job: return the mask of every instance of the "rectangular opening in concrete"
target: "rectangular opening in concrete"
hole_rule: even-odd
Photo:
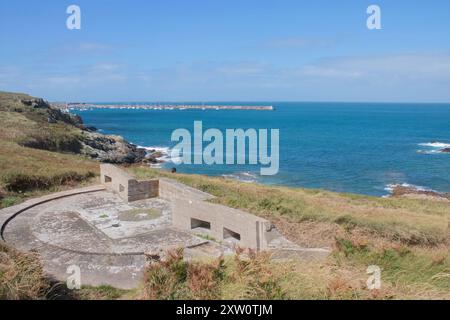
[[[112,178],[106,175],[105,174],[104,179],[105,183],[111,183],[112,182]]]
[[[191,218],[191,228],[192,230],[196,229],[211,230],[211,223],[206,221],[201,220],[193,218]]]
[[[241,240],[241,236],[240,234],[233,231],[229,229],[225,228],[223,228],[223,239],[226,240],[235,240],[239,241]]]

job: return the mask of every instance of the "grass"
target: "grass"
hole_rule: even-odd
[[[126,298],[127,294],[129,294],[130,290],[119,289],[109,286],[104,285],[96,287],[88,286],[82,286],[81,289],[74,292],[74,298],[78,300],[117,300]]]
[[[97,286],[99,287],[84,286],[79,290],[68,290],[65,284],[53,282],[45,276],[38,254],[32,253],[23,253],[0,241],[0,300],[35,300],[58,299],[97,300],[113,300],[125,298],[133,291],[119,289],[108,286]]]
[[[358,243],[353,239],[340,238],[336,241],[337,245],[331,256],[324,262],[298,260],[282,261],[271,260],[269,254],[238,249],[235,255],[224,258],[194,261],[184,261],[181,249],[169,252],[163,260],[152,264],[147,269],[143,285],[133,298],[145,299],[168,300],[190,299],[195,300],[214,299],[237,300],[249,299],[260,300],[291,299],[296,300],[311,299],[338,300],[357,299],[361,300],[372,299],[450,299],[449,277],[450,263],[443,250],[437,256],[435,251],[426,255],[411,251],[403,247],[388,247],[376,249],[364,244]],[[369,265],[378,265],[381,269],[381,289],[369,290],[367,286],[368,275],[366,271]]]
[[[28,191],[39,190],[47,190],[52,188],[52,187],[64,185],[75,185],[83,181],[95,177],[94,173],[88,172],[85,174],[81,174],[74,171],[69,171],[67,172],[50,176],[41,175],[33,175],[21,173],[17,172],[8,176],[4,177],[5,186],[8,191],[19,193],[23,193]]]
[[[352,261],[357,265],[365,266],[372,265],[378,265],[382,270],[383,278],[388,281],[400,284],[420,285],[450,293],[450,257],[446,248],[430,250],[414,250],[406,246],[398,245],[385,245],[379,248],[372,248],[367,244],[360,244],[348,239],[337,239],[338,248],[335,252],[335,257],[338,262],[348,260]]]
[[[15,204],[27,198],[37,196],[43,193],[53,192],[76,186],[93,181],[98,173],[98,164],[78,156],[28,148],[9,142],[0,141],[0,188],[6,191],[6,195],[1,199],[0,206],[5,207]]]
[[[199,233],[195,235],[198,236],[198,237],[208,241],[218,242],[216,241],[218,240],[213,237],[207,234],[203,234]]]
[[[183,261],[182,249],[170,251],[163,260],[152,264],[147,269],[143,285],[133,298],[164,300],[175,300],[186,299],[197,300],[214,299],[237,300],[249,299],[260,300],[291,299],[295,300],[310,299],[338,300],[357,299],[450,299],[448,258],[430,259],[401,248],[387,248],[377,250],[355,243],[348,239],[338,239],[339,246],[335,248],[329,259],[323,262],[298,260],[284,261],[275,261],[270,259],[270,255],[266,253],[258,253],[238,249],[235,255],[224,258],[194,261]],[[374,264],[381,267],[381,289],[371,290],[367,289],[367,267]]]
[[[0,189],[5,193],[0,195],[0,208],[16,204],[27,198],[50,192],[58,191],[70,187],[91,182],[98,173],[98,164],[83,157],[68,153],[54,152],[55,151],[70,151],[79,134],[80,130],[61,122],[51,124],[47,122],[48,115],[45,110],[31,108],[21,103],[21,99],[33,99],[26,95],[0,92],[0,136]],[[42,150],[36,149],[38,143],[44,143],[39,148],[48,150]]]
[[[141,298],[156,300],[179,300],[184,299],[199,300],[236,299],[281,299],[285,298],[283,291],[278,282],[280,277],[272,272],[270,258],[266,253],[245,252],[239,249],[233,258],[225,259],[221,257],[211,261],[187,261],[183,259],[183,249],[170,250],[163,260],[151,264],[146,270]]]
[[[272,221],[282,233],[297,244],[308,247],[330,247],[334,251],[326,262],[292,261],[284,264],[270,263],[270,268],[276,276],[284,275],[277,281],[285,298],[292,299],[450,299],[450,235],[449,231],[450,209],[448,202],[434,200],[393,198],[387,199],[347,194],[340,194],[319,190],[310,190],[242,183],[226,179],[194,175],[174,174],[159,170],[136,166],[127,169],[140,178],[169,177],[216,196],[215,202],[249,211]],[[367,274],[366,270],[369,265],[378,265],[382,270],[383,290],[370,291],[366,287]],[[247,287],[241,287],[242,279],[235,282],[228,282],[228,289],[221,293],[221,298],[232,299],[239,299],[247,296],[238,294]]]
[[[0,300],[36,300],[45,298],[50,286],[44,276],[44,273],[41,264],[37,255],[33,253],[23,253],[0,242]]]

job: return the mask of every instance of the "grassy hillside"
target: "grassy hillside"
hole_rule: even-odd
[[[81,130],[60,120],[53,124],[48,121],[49,114],[46,109],[33,108],[24,104],[23,100],[35,99],[27,95],[0,92],[0,207],[8,206],[18,202],[24,198],[44,192],[52,191],[90,181],[98,171],[98,164],[84,157],[68,153],[71,146],[75,145]],[[38,141],[45,142],[49,148],[67,153],[63,153],[27,147]]]
[[[410,298],[427,299],[450,299],[450,202],[443,200],[396,198],[386,199],[348,194],[340,194],[319,190],[310,190],[243,183],[226,179],[194,175],[172,174],[164,171],[135,166],[128,169],[139,178],[149,178],[161,176],[173,178],[218,197],[213,201],[229,206],[246,210],[269,220],[292,241],[305,247],[332,247],[333,253],[325,263],[295,261],[281,264],[270,262],[270,270],[285,298],[300,299],[343,299],[352,298],[406,299]],[[366,289],[367,269],[369,265],[378,265],[382,270],[382,290],[370,291]],[[222,297],[239,298],[238,283],[233,293],[228,282],[222,292]],[[230,271],[235,263],[231,261]]]

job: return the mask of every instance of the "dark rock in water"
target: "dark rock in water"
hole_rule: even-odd
[[[440,151],[440,152],[445,153],[450,153],[450,148],[445,148],[441,150]]]
[[[85,130],[92,132],[95,132],[99,130],[95,127],[93,126],[88,126],[84,128],[86,129]]]
[[[157,151],[153,151],[153,153],[148,154],[145,158],[144,162],[153,164],[157,164],[162,162],[162,161],[158,159],[162,157],[165,155],[161,152]],[[152,152],[151,150],[150,152]]]
[[[408,195],[422,195],[437,198],[449,199],[450,201],[450,193],[442,193],[430,190],[426,190],[420,189],[410,186],[406,186],[398,185],[399,186],[394,186],[392,190],[392,196],[396,197],[400,197]]]
[[[156,158],[160,158],[164,156],[165,155],[161,152],[157,151],[158,152],[155,152],[151,155]]]
[[[176,173],[177,171],[177,169],[176,168],[172,168],[171,171],[171,173]]]

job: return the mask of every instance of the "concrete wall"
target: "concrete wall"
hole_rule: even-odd
[[[204,201],[213,198],[213,196],[175,182],[168,179],[160,179],[160,197],[170,200],[172,207],[172,218],[174,227],[186,230],[190,230],[195,233],[205,233],[219,241],[232,241],[240,246],[260,250],[267,249],[268,243],[273,237],[277,237],[278,233],[272,235],[273,231],[271,223],[269,221],[243,211]]]
[[[159,181],[157,180],[139,181],[125,171],[111,164],[100,164],[101,174],[101,183],[109,189],[119,194],[121,198],[128,202],[130,202],[159,196]]]
[[[279,236],[269,221],[243,211],[208,202],[214,196],[169,179],[162,178],[158,180],[138,181],[124,170],[109,164],[101,164],[101,180],[103,185],[119,194],[126,201],[133,201],[155,197],[160,197],[168,200],[171,206],[173,226],[180,229],[208,235],[219,241],[228,241],[243,247],[261,250],[267,249],[270,241]]]

